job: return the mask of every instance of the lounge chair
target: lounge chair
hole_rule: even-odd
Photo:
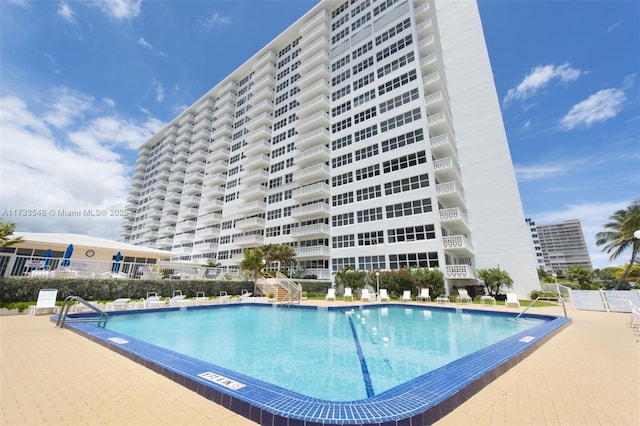
[[[252,294],[252,293],[247,290],[242,290],[242,293],[240,297],[240,301],[245,303],[250,301],[249,299]]]
[[[636,320],[640,321],[640,307],[636,306],[631,300],[627,299],[623,299],[625,303],[630,308],[631,314],[629,325],[630,327],[634,328],[639,326],[640,325],[636,324]]]
[[[362,289],[361,292],[361,301],[367,300],[368,301],[372,300],[371,299],[370,294],[368,289]]]
[[[387,289],[380,289],[379,300],[380,301],[381,301],[385,300],[390,301],[390,298],[388,294]]]
[[[496,305],[496,298],[490,295],[483,295],[480,297],[480,302],[481,300],[482,304],[486,304],[488,302],[494,304],[492,305]]]
[[[456,303],[466,303],[470,304],[472,303],[472,299],[468,294],[467,290],[465,289],[458,289],[458,294],[456,298]]]
[[[420,293],[417,297],[416,300],[419,301],[421,300],[426,302],[430,302],[432,300],[431,299],[428,286],[423,288],[422,287]]]
[[[200,305],[205,304],[209,302],[209,298],[207,296],[206,298],[205,292],[197,292],[195,300],[196,305]]]
[[[179,306],[183,305],[187,303],[186,299],[186,295],[182,294],[181,290],[174,290],[172,298],[170,300],[170,305],[173,306]]]
[[[219,298],[216,300],[221,303],[226,303],[230,301],[230,297],[227,293],[226,291],[220,291]]]
[[[505,307],[509,307],[511,305],[515,305],[515,307],[520,307],[519,299],[518,298],[516,293],[506,293]]]
[[[108,310],[127,310],[129,306],[129,301],[132,299],[128,298],[119,298],[113,301],[114,302],[107,303],[105,309]]]
[[[336,295],[335,288],[329,288],[325,297],[325,300],[336,300]]]
[[[29,314],[34,315],[38,314],[41,310],[45,310],[49,313],[57,313],[58,309],[56,306],[57,292],[59,291],[56,289],[41,289],[38,294],[37,302],[35,306],[29,306]]]
[[[344,289],[344,299],[345,301],[348,296],[353,302],[354,299],[352,289],[348,287]]]
[[[407,301],[411,302],[412,301],[411,292],[410,290],[404,290],[403,293],[401,300],[402,301],[404,302]]]
[[[147,297],[143,302],[144,308],[161,307],[165,306],[166,302],[161,300],[161,296],[156,293],[158,292],[149,292],[147,293]]]

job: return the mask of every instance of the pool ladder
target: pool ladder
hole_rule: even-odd
[[[516,320],[526,313],[526,311],[530,308],[539,300],[543,300],[560,301],[562,304],[563,309],[565,318],[566,317],[568,317],[567,314],[564,298],[560,297],[555,297],[542,296],[538,297],[534,300],[520,313],[516,316]]]
[[[65,323],[80,322],[96,322],[99,327],[105,327],[108,320],[108,314],[85,300],[78,296],[69,296],[64,300],[56,325],[58,327],[63,328]],[[69,309],[76,304],[72,302],[80,303],[87,307],[91,310],[96,313],[97,316],[85,316],[77,318],[68,318]]]

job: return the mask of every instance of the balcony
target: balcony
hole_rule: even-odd
[[[208,119],[203,119],[195,124],[193,128],[193,133],[197,132],[201,130],[210,130],[212,126],[212,121]]]
[[[254,71],[253,79],[257,80],[266,75],[270,75],[272,76],[276,74],[277,70],[274,64],[272,63],[266,63],[266,64],[260,67]]]
[[[303,61],[299,69],[300,74],[304,74],[318,65],[322,65],[329,66],[330,62],[330,58],[326,50],[322,49],[312,56],[311,56]]]
[[[425,96],[425,102],[428,115],[432,115],[446,108],[446,104],[444,103],[445,99],[442,91],[438,91]]]
[[[137,203],[139,201],[139,197],[140,196],[131,194],[131,195],[128,196],[126,200],[129,203]]]
[[[232,135],[233,131],[232,127],[226,124],[219,127],[218,127],[212,131],[211,136],[214,140],[214,141],[223,137],[229,137]]]
[[[213,173],[211,174],[207,174],[204,178],[203,183],[208,186],[217,185],[221,185],[225,184],[227,179],[227,175],[222,173]]]
[[[255,105],[259,103],[260,101],[265,100],[269,100],[274,98],[275,94],[274,90],[271,87],[265,86],[260,90],[255,92],[252,98],[251,99],[251,105]]]
[[[179,135],[177,139],[178,144],[185,143],[189,144],[189,142],[191,138],[191,132],[189,131],[190,132],[186,132]]]
[[[250,143],[258,141],[262,139],[269,139],[271,136],[271,129],[265,125],[251,131],[245,136],[245,140]]]
[[[175,224],[175,221],[176,223],[178,217],[176,213],[169,213],[165,210],[163,215],[161,219],[161,225],[166,225]]]
[[[330,234],[330,226],[326,224],[313,224],[294,228],[291,233],[291,236],[295,238],[328,238]]]
[[[217,213],[210,213],[203,215],[198,218],[198,224],[206,226],[221,223],[222,219],[222,218],[221,214]]]
[[[276,83],[275,79],[271,76],[273,75],[266,74],[261,78],[257,80],[253,83],[252,90],[255,93],[259,92],[262,89],[266,87],[274,87]]]
[[[182,151],[177,153],[176,153],[173,158],[173,161],[178,163],[182,162],[186,163],[188,159],[188,151]]]
[[[194,163],[200,161],[206,161],[207,157],[207,151],[205,150],[199,150],[191,153],[190,154],[188,158],[188,162],[190,163]]]
[[[450,129],[450,122],[449,115],[444,110],[435,114],[427,116],[427,124],[429,128],[429,134],[437,134],[448,133]]]
[[[187,166],[187,162],[185,161],[180,161],[173,164],[172,165],[170,169],[172,173],[172,178],[173,174],[177,174],[184,173],[184,170],[185,172]]]
[[[247,171],[252,171],[257,169],[261,169],[269,166],[270,162],[270,157],[263,154],[247,159],[244,164],[244,169]]]
[[[331,89],[327,81],[323,80],[319,80],[306,88],[305,90],[299,93],[298,97],[298,101],[301,103],[305,102],[305,101],[321,94],[329,96],[331,92]]]
[[[179,143],[175,146],[175,153],[184,152],[189,152],[190,150],[190,145],[189,138],[186,138],[186,139]]]
[[[255,104],[252,104],[252,108],[247,112],[247,115],[252,118],[257,116],[262,113],[266,112],[271,114],[273,110],[273,102],[269,99],[265,99],[260,102]]]
[[[180,207],[179,203],[175,202],[173,203],[169,203],[164,205],[163,212],[164,213],[172,216],[178,212]]]
[[[329,13],[323,9],[317,13],[314,17],[310,18],[307,22],[300,27],[300,34],[308,33],[312,28],[316,26],[330,21]]]
[[[205,161],[197,161],[187,165],[186,172],[188,173],[192,173],[203,172],[205,168],[206,164]]]
[[[325,246],[313,246],[311,247],[300,247],[296,248],[296,259],[309,258],[330,258],[330,248]]]
[[[193,248],[194,248],[194,251],[201,253],[203,253],[213,251],[217,251],[218,247],[218,243],[211,242],[207,242],[205,243],[195,244]]]
[[[225,203],[221,200],[217,199],[201,199],[200,206],[200,213],[207,212],[217,212],[221,210],[224,204]]]
[[[228,102],[226,103],[221,103],[214,112],[214,116],[216,120],[217,119],[227,114],[233,114],[235,111],[235,103],[233,102]]]
[[[252,118],[250,122],[245,125],[250,130],[255,130],[261,126],[265,126],[270,127],[273,121],[272,116],[269,112],[264,112]]]
[[[255,214],[262,213],[266,210],[267,204],[262,201],[258,200],[244,203],[237,206],[237,211],[242,214],[246,216]]]
[[[186,125],[192,123],[194,119],[194,114],[190,113],[188,113],[179,120],[179,122],[180,128],[181,128]]]
[[[253,185],[246,187],[246,189],[240,191],[240,199],[247,201],[251,200],[262,199],[267,196],[268,192],[268,187],[265,185]]]
[[[249,218],[237,221],[236,220],[235,227],[244,231],[250,231],[254,230],[263,229],[265,225],[265,219],[261,217],[253,217]]]
[[[182,247],[175,246],[170,249],[171,253],[174,253],[178,255],[190,255],[192,252],[192,247],[188,247],[180,246]],[[174,240],[174,243],[178,243],[179,241]]]
[[[178,130],[176,126],[171,126],[165,131],[164,136],[167,137],[173,136],[177,135],[177,132]]]
[[[199,203],[200,203],[201,197],[196,195],[190,195],[186,196],[183,196],[181,200],[181,206],[188,207],[198,207]]]
[[[444,209],[439,210],[440,222],[448,227],[446,228],[452,227],[456,229],[461,233],[468,232],[469,228],[468,225],[468,221],[465,212],[461,209],[457,207],[452,208]]]
[[[228,165],[227,161],[221,160],[220,160],[212,162],[208,162],[206,167],[207,173],[212,174],[218,172],[226,171],[228,169]]]
[[[171,225],[169,226],[164,226],[160,227],[158,232],[160,237],[161,236],[170,237],[169,239],[173,240],[173,236],[174,236],[176,231],[175,226],[176,225]]]
[[[197,217],[198,215],[198,209],[196,208],[190,207],[182,208],[182,206],[178,213],[180,219],[192,219]],[[191,220],[188,220],[180,223],[178,224],[184,224],[188,222],[190,227],[192,225],[195,226],[195,221]]]
[[[323,163],[329,161],[330,157],[330,151],[328,147],[324,145],[319,145],[307,150],[302,152],[295,156],[294,159],[295,164],[299,167],[306,167],[313,164],[319,163]]]
[[[329,217],[330,211],[330,207],[328,203],[321,202],[311,204],[294,208],[292,211],[292,217],[293,217],[299,220],[309,220],[315,218]]]
[[[471,243],[466,236],[462,235],[452,235],[443,237],[443,245],[444,249],[448,252],[453,252],[463,254],[473,254],[473,247]]]
[[[182,244],[192,242],[195,236],[193,233],[180,233],[181,231],[177,231],[179,232],[178,234],[174,236],[174,244]]]
[[[206,198],[212,199],[220,197],[224,195],[225,191],[224,187],[217,185],[213,185],[215,186],[205,186],[203,189],[202,196]]]
[[[196,108],[196,113],[200,113],[206,110],[210,110],[212,111],[214,109],[215,103],[212,99],[206,99],[206,100],[199,104]]]
[[[185,180],[184,179],[185,184],[192,184],[194,183],[201,184],[204,177],[204,173],[200,172],[195,172],[197,173],[191,173],[186,175]]]
[[[188,184],[184,186],[182,190],[183,194],[187,195],[191,195],[200,194],[202,190],[202,184]]]
[[[330,187],[327,183],[323,182],[318,182],[313,184],[301,187],[296,189],[292,191],[292,196],[296,201],[300,202],[304,202],[316,199],[324,198],[329,197],[330,193]]]
[[[252,143],[244,147],[244,151],[247,157],[251,157],[262,154],[266,154],[270,153],[271,149],[271,143],[267,140],[262,140]]]
[[[228,125],[232,125],[234,120],[234,117],[232,113],[225,113],[215,118],[213,126],[216,128],[222,126],[226,124]]]
[[[260,235],[245,235],[247,236],[242,236],[234,238],[233,243],[239,246],[244,247],[252,247],[262,245],[264,244],[264,236]]]
[[[207,138],[198,140],[193,142],[190,148],[190,155],[196,152],[207,153],[209,148],[209,139],[207,135]]]
[[[298,118],[302,119],[310,116],[320,111],[329,111],[329,99],[325,94],[321,94],[301,104],[298,108],[297,114]]]
[[[299,134],[303,134],[311,131],[318,128],[326,128],[329,126],[330,118],[328,113],[324,111],[318,111],[318,112],[308,117],[298,121],[296,124],[296,129]]]
[[[329,69],[325,64],[321,64],[314,68],[307,73],[298,80],[298,85],[302,90],[318,80],[322,80],[326,81],[329,77],[330,73]]]
[[[218,94],[221,98],[225,95],[227,94],[231,94],[235,96],[235,94],[237,90],[237,84],[233,81],[228,81],[228,82],[221,86],[219,90],[218,89]]]
[[[231,139],[228,137],[223,137],[212,141],[212,142],[210,151],[217,150],[229,149],[231,145]]]
[[[447,201],[444,205],[464,206],[464,195],[462,190],[459,186],[455,181],[450,181],[452,182],[448,182],[436,185],[436,193],[439,200]]]
[[[475,274],[474,268],[469,265],[445,265],[445,277],[449,279],[476,279]]]
[[[166,197],[165,195],[165,200],[171,203],[179,203],[181,199],[182,195],[182,193],[180,192],[167,192]]]
[[[310,167],[305,168],[301,170],[298,170],[293,173],[293,180],[301,185],[303,185],[314,182],[329,179],[330,175],[330,167],[325,164],[317,164]]]
[[[167,190],[169,192],[179,192],[182,190],[183,186],[183,182],[177,181],[173,182],[172,182],[168,185]]]
[[[203,129],[193,135],[192,140],[194,143],[198,141],[205,141],[208,145],[208,143],[210,136],[210,129]],[[193,151],[193,149],[191,146],[191,151]]]
[[[415,14],[416,18],[423,18],[430,15],[430,7],[429,3],[425,3],[415,8]]]
[[[460,181],[459,174],[459,169],[457,164],[452,157],[448,157],[439,159],[433,161],[433,164],[436,177],[438,181]]]
[[[255,61],[252,68],[255,72],[257,69],[267,65],[272,64],[277,61],[277,56],[274,52],[270,51],[267,51]]]
[[[269,178],[269,172],[265,170],[256,170],[249,173],[242,177],[242,182],[247,185],[253,185],[261,183],[267,182]]]
[[[195,220],[186,220],[176,223],[176,232],[178,233],[187,232],[195,230],[196,222]],[[192,241],[195,235],[190,233],[188,234],[182,234],[174,237],[175,242],[183,242]],[[179,237],[183,237],[180,240]]]
[[[209,152],[208,157],[208,161],[212,162],[219,161],[227,160],[228,159],[230,154],[230,150],[228,149],[213,149]]]
[[[304,151],[309,149],[318,145],[327,145],[331,136],[328,130],[324,128],[320,129],[316,129],[306,133],[300,134],[296,137],[296,149]]]

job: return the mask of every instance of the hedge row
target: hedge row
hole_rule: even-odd
[[[65,279],[57,279],[17,277],[0,278],[0,303],[11,303],[36,301],[39,290],[46,288],[53,288],[58,290],[58,300],[63,300],[68,296],[79,296],[86,300],[112,300],[125,297],[133,299],[147,298],[147,292],[156,292],[163,297],[172,297],[174,290],[179,290],[188,297],[195,297],[198,292],[203,292],[208,296],[218,296],[222,290],[229,295],[240,295],[243,290],[254,291],[254,283],[250,281],[188,280],[168,280],[110,279],[85,279],[81,278]],[[301,282],[304,292],[325,294],[331,283],[325,282]]]

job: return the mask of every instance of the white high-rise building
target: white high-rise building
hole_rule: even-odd
[[[289,244],[295,248],[299,267],[323,280],[347,266],[360,270],[395,269],[407,266],[439,267],[446,276],[448,287],[474,284],[476,268],[500,267],[513,277],[516,292],[522,296],[539,287],[535,261],[522,208],[476,1],[347,0],[323,1],[198,100],[140,148],[127,209],[132,213],[123,226],[122,235],[127,242],[183,253],[180,259],[202,263],[212,260],[232,269],[242,260],[245,249],[266,244]]]
[[[557,223],[538,225],[537,230],[544,262],[544,269],[549,273],[554,273],[560,276],[564,276],[570,266],[581,266],[591,270],[592,265],[587,245],[584,236],[580,221],[577,219],[573,219]]]

